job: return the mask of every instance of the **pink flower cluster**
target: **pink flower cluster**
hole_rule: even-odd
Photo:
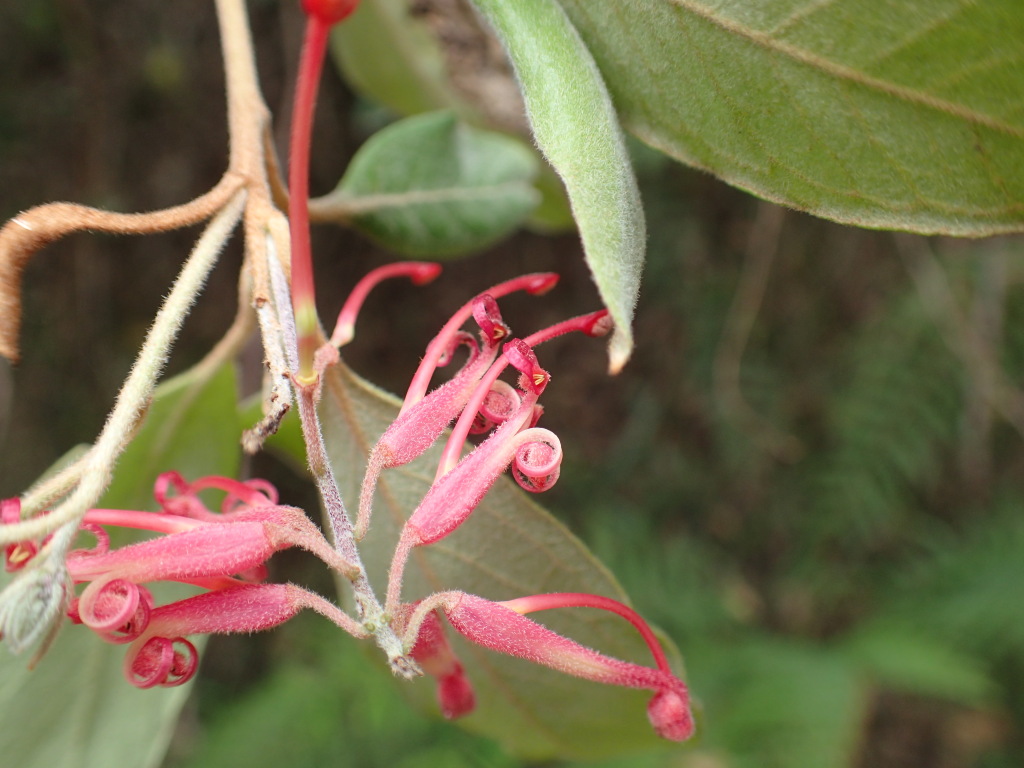
[[[224,477],[207,477],[189,485],[175,472],[159,476],[154,494],[161,509],[157,512],[105,509],[91,509],[79,528],[96,538],[93,548],[72,550],[66,557],[66,568],[73,584],[86,586],[67,603],[67,615],[110,643],[130,643],[123,671],[130,682],[141,688],[178,685],[190,679],[197,669],[197,653],[188,635],[263,630],[284,622],[304,607],[317,610],[353,634],[367,636],[357,623],[325,599],[293,585],[262,584],[266,561],[277,551],[295,546],[309,550],[331,567],[346,573],[352,567],[340,557],[302,510],[277,504],[276,489],[261,480],[240,482]],[[206,590],[202,594],[157,608],[146,584],[161,581],[191,584]],[[27,567],[46,542],[24,541],[6,548],[5,567],[11,572]],[[142,530],[163,535],[111,550],[105,525]],[[227,492],[219,514],[208,510],[197,494],[211,488]],[[17,499],[3,501],[3,523],[17,522],[21,510]]]
[[[653,632],[632,609],[608,597],[558,592],[499,602],[460,592],[439,592],[413,604],[401,601],[403,572],[411,550],[440,541],[466,522],[499,477],[511,466],[513,478],[529,492],[544,491],[557,481],[562,452],[557,436],[537,425],[543,409],[537,402],[551,378],[539,362],[534,348],[548,339],[576,330],[595,337],[608,331],[606,311],[573,318],[522,339],[512,337],[496,301],[512,291],[545,292],[557,281],[553,274],[529,275],[495,286],[460,308],[429,346],[398,415],[370,453],[353,534],[359,540],[369,528],[375,488],[383,471],[406,464],[422,455],[454,423],[438,467],[437,476],[401,530],[391,566],[383,617],[409,657],[436,680],[440,710],[450,719],[467,714],[476,706],[472,686],[446,639],[441,617],[460,635],[481,646],[596,682],[654,691],[647,713],[656,732],[667,739],[684,740],[694,731],[686,685],[675,676]],[[354,636],[365,639],[376,631],[320,596],[291,584],[264,584],[267,560],[277,551],[294,546],[305,549],[354,582],[364,578],[360,565],[345,559],[301,510],[279,504],[275,489],[264,481],[209,477],[190,483],[173,471],[160,476],[154,490],[158,512],[91,509],[79,527],[96,541],[91,548],[71,550],[64,560],[71,583],[66,611],[73,622],[84,625],[108,642],[129,644],[123,669],[129,682],[142,688],[179,685],[194,676],[198,660],[190,635],[264,630],[284,622],[306,607],[317,611]],[[608,610],[634,625],[652,650],[653,668],[612,658],[557,634],[524,614],[569,606]],[[374,272],[362,281],[339,321],[338,340],[350,339],[355,310],[370,286],[383,277],[403,274],[422,281],[437,273],[435,267],[411,263]],[[157,607],[147,584],[163,581],[191,584],[203,591],[192,597]],[[28,568],[47,546],[46,541],[22,541],[5,549],[7,570]],[[435,369],[451,360],[460,347],[468,348],[468,361],[445,383],[427,393]],[[110,548],[109,525],[156,533],[155,537],[115,549]],[[219,512],[210,511],[199,497],[208,488],[226,494]],[[21,516],[17,499],[0,505],[0,523],[15,523]],[[515,387],[498,378],[509,366],[519,375]],[[460,329],[472,316],[480,330],[477,338]],[[466,452],[469,433],[488,435]]]
[[[562,453],[558,437],[537,425],[543,411],[538,402],[551,377],[540,364],[533,348],[550,338],[576,330],[597,337],[611,329],[606,310],[573,318],[520,339],[514,338],[501,317],[496,299],[517,289],[539,294],[554,286],[555,274],[527,275],[493,287],[460,309],[431,343],[409,389],[400,414],[372,449],[362,490],[356,536],[364,535],[369,525],[374,488],[382,471],[415,460],[454,422],[434,481],[401,530],[390,571],[385,613],[396,620],[396,630],[426,672],[437,678],[439,706],[446,717],[457,717],[473,710],[472,688],[446,640],[437,614],[442,614],[455,631],[478,645],[598,682],[654,690],[647,713],[655,730],[665,738],[680,741],[689,738],[694,728],[686,685],[672,673],[662,648],[646,623],[629,607],[603,596],[569,593],[538,595],[498,603],[461,592],[438,593],[412,605],[400,602],[403,571],[411,549],[440,541],[466,522],[493,484],[511,466],[513,478],[526,490],[539,493],[557,482]],[[650,647],[656,666],[652,668],[611,658],[555,633],[523,615],[537,610],[583,606],[610,611],[633,623]],[[439,362],[447,361],[459,345],[469,346],[469,360],[449,381],[426,395],[426,385]],[[489,433],[486,439],[463,456],[469,433]],[[480,329],[479,341],[459,329],[472,315]],[[498,379],[509,365],[520,374],[515,388]]]

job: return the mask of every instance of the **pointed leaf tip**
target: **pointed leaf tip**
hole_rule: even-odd
[[[537,145],[564,182],[583,243],[586,258],[601,297],[617,327],[610,346],[610,372],[615,373],[622,369],[632,350],[631,325],[646,248],[645,221],[638,187],[611,98],[591,53],[556,0],[537,0],[527,3],[511,3],[498,0],[474,0],[508,50],[524,95],[527,111]]]

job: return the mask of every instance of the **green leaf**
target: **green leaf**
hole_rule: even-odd
[[[475,0],[476,4],[493,25],[509,53],[521,84],[531,125],[538,146],[563,179],[584,246],[585,254],[600,294],[616,325],[609,344],[610,368],[615,373],[628,361],[633,345],[631,326],[645,250],[645,226],[640,198],[630,160],[607,89],[589,51],[555,0],[525,0],[518,2]],[[605,10],[615,6],[600,3]]]
[[[336,25],[331,38],[331,53],[346,79],[358,92],[375,100],[402,115],[407,115],[440,109],[452,109],[465,119],[478,124],[483,116],[451,86],[440,45],[424,22],[410,15],[407,0],[363,0],[353,15],[343,24]]]
[[[976,657],[955,649],[951,644],[919,629],[890,622],[876,621],[858,631],[844,643],[846,652],[881,684],[890,688],[928,696],[935,696],[973,706],[979,706],[994,703],[996,686]]]
[[[704,746],[724,751],[735,768],[846,768],[853,765],[867,711],[869,690],[853,665],[838,652],[770,638],[753,638],[745,641],[725,643],[710,650],[703,655],[704,675],[715,682],[706,697],[707,732]]]
[[[1019,658],[1024,647],[1024,616],[1015,600],[1024,590],[1024,528],[1019,491],[1014,483],[981,510],[968,529],[941,528],[919,536],[918,544],[925,553],[910,562],[878,611],[879,618],[898,624],[909,623],[917,630],[988,659]]]
[[[588,0],[559,0],[600,66],[626,127],[653,146],[755,194],[835,221],[869,227],[976,236],[1024,229],[1024,79],[1024,17],[1016,0],[988,0],[984,2],[892,0],[884,5],[865,0],[838,3],[768,0],[753,3],[718,0],[634,0],[628,3],[595,3]]]
[[[336,190],[321,201],[311,205],[311,213],[321,220],[330,218],[347,221],[388,248],[408,256],[452,256],[479,250],[510,233],[525,220],[540,200],[531,183],[537,169],[534,155],[515,139],[463,125],[448,111],[407,118],[375,134],[357,153]]]
[[[532,759],[552,757],[594,758],[667,745],[655,736],[646,718],[646,705],[651,693],[589,683],[457,641],[456,648],[479,697],[477,711],[460,722],[469,729],[498,739],[510,751]],[[628,600],[614,578],[571,533],[506,479],[495,486],[465,525],[440,543],[413,551],[402,595],[412,601],[437,590],[460,589],[495,600],[552,591],[588,592]],[[344,499],[356,501],[368,450],[397,414],[399,403],[339,364],[326,373],[320,411],[324,435]],[[433,481],[440,444],[415,463],[384,473],[377,495],[373,525],[361,548],[371,581],[382,590],[400,526]],[[650,665],[650,653],[633,628],[620,619],[599,611],[546,611],[541,621],[560,633],[614,656]],[[432,681],[420,680],[408,687],[418,699],[435,711]]]
[[[106,643],[81,626],[64,626],[53,647],[32,672],[26,669],[27,659],[4,654],[0,658],[0,754],[15,759],[19,768],[118,768],[123,765],[138,768],[159,765],[190,686],[136,690],[124,678],[122,669],[125,647]],[[160,386],[144,425],[119,462],[113,484],[100,503],[106,507],[139,508],[152,507],[152,485],[158,472],[176,468],[189,478],[204,474],[235,474],[238,468],[240,427],[235,417],[224,418],[235,412],[235,388],[233,370],[223,367],[210,381],[198,381],[193,375],[183,375]],[[158,604],[168,599],[162,592],[155,591]]]

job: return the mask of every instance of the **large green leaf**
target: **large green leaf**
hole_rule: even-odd
[[[458,255],[481,249],[520,226],[539,201],[539,193],[531,186],[538,167],[533,154],[517,140],[461,124],[451,112],[438,112],[407,118],[375,134],[356,154],[335,192],[311,204],[311,215],[320,220],[331,218],[348,221],[383,245],[402,254],[416,257]]]
[[[0,750],[5,762],[24,768],[142,768],[159,765],[190,686],[137,690],[125,680],[121,669],[126,647],[105,643],[83,627],[64,627],[53,647],[32,672],[26,669],[26,659],[4,653],[0,658]],[[224,367],[209,382],[197,382],[193,376],[181,376],[159,387],[145,424],[120,461],[111,487],[100,503],[106,507],[143,508],[152,506],[152,486],[157,472],[173,468],[190,477],[206,474],[233,474],[238,470],[240,425],[235,417],[235,388],[233,370]],[[154,593],[159,603],[167,599],[159,592]]]
[[[461,721],[468,729],[499,739],[508,750],[529,758],[594,758],[668,745],[655,736],[645,716],[649,693],[586,682],[454,640],[478,696],[478,711]],[[411,601],[438,590],[460,589],[495,600],[552,591],[590,592],[628,601],[617,581],[572,534],[509,481],[499,481],[465,525],[440,543],[414,551],[404,584],[403,597]],[[325,439],[344,499],[357,500],[367,452],[398,411],[398,401],[354,375],[342,364],[327,371],[320,411]],[[400,526],[432,482],[440,447],[436,447],[415,463],[384,473],[377,495],[373,525],[361,548],[372,582],[382,590]],[[576,640],[618,657],[650,665],[650,654],[634,629],[622,620],[600,611],[546,611],[540,618],[546,625]],[[290,416],[270,444],[282,446],[294,455],[301,451]],[[423,678],[410,686],[414,697],[436,712],[432,682]]]
[[[799,0],[634,0],[618,3],[560,0],[601,69],[626,126],[653,146],[765,198],[841,222],[871,227],[966,235],[1019,231],[1024,227],[1024,18],[1018,0],[910,0],[826,2]]]
[[[498,33],[510,55],[524,95],[527,111],[537,145],[563,179],[584,246],[586,257],[601,296],[616,325],[609,346],[611,370],[616,373],[629,358],[633,344],[631,326],[645,251],[645,225],[638,189],[613,105],[596,64],[579,36],[555,0],[473,0]],[[606,10],[614,4],[601,4]]]

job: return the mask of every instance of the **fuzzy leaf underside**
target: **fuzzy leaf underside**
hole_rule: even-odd
[[[475,0],[476,5],[498,33],[510,56],[522,90],[536,144],[563,180],[585,250],[585,257],[603,301],[616,325],[609,342],[610,371],[619,371],[631,354],[633,343],[631,326],[646,249],[646,233],[643,210],[631,163],[608,91],[590,52],[555,0],[528,0],[512,3],[495,0]]]
[[[938,0],[924,4],[915,0],[824,2],[817,0],[632,0],[620,3],[559,0],[599,65],[626,127],[654,147],[762,197],[838,222],[867,227],[974,236],[1024,230],[1024,45],[1024,17],[1016,0]]]

